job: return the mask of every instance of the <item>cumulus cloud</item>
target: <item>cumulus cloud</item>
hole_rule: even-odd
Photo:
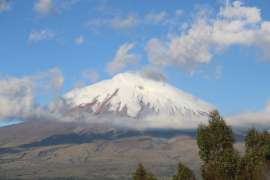
[[[264,110],[257,112],[247,112],[236,115],[228,118],[228,120],[227,120],[230,125],[240,128],[250,128],[254,127],[263,130],[270,130],[270,100],[269,102],[265,108]]]
[[[33,42],[37,42],[45,40],[50,40],[54,38],[55,37],[55,33],[53,31],[46,29],[42,29],[44,30],[36,30],[32,31],[29,35],[29,41]]]
[[[110,74],[113,74],[119,72],[125,68],[127,66],[132,64],[136,64],[138,62],[139,58],[137,55],[131,52],[130,52],[134,47],[135,45],[132,43],[126,43],[121,46],[120,47],[117,51],[115,56],[112,62],[111,62],[107,65],[107,69]]]
[[[11,6],[11,5],[10,1],[6,0],[0,0],[0,13],[3,12],[10,10]]]
[[[36,94],[42,90],[46,91],[51,89],[54,91],[61,88],[63,85],[64,78],[60,70],[56,68],[49,70],[45,72],[39,73],[35,75],[22,77],[22,78],[7,76],[0,78],[0,120],[3,120],[13,118],[25,119],[44,114],[45,112],[41,107],[37,105],[36,100]],[[44,82],[48,83],[45,86]]]
[[[79,36],[75,38],[75,42],[77,45],[81,45],[84,44],[85,40],[84,36],[80,35]]]
[[[150,62],[153,64],[166,66],[171,65],[182,67],[186,67],[191,70],[196,69],[198,65],[207,64],[211,63],[216,54],[234,45],[259,47],[265,50],[270,47],[270,39],[269,41],[270,33],[269,27],[270,25],[270,21],[263,21],[261,15],[260,9],[253,7],[247,7],[239,1],[236,1],[232,3],[228,3],[220,9],[219,13],[214,17],[210,17],[209,15],[201,13],[198,16],[186,30],[179,35],[173,36],[164,41],[154,38],[149,41],[146,47]],[[268,51],[265,51],[265,57],[270,58]]]

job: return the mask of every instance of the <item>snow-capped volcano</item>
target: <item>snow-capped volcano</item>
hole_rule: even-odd
[[[87,112],[97,116],[105,114],[118,115],[136,120],[134,125],[141,126],[137,124],[143,123],[142,126],[163,128],[161,127],[187,128],[197,126],[202,120],[206,120],[208,113],[214,108],[205,102],[166,83],[166,82],[149,79],[138,73],[123,73],[115,76],[109,80],[105,80],[84,88],[76,89],[63,96],[66,102],[73,110],[80,111],[87,111]]]

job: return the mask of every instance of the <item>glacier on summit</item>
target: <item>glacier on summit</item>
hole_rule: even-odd
[[[131,128],[166,128],[183,129],[196,128],[201,122],[205,122],[208,117],[208,113],[215,108],[214,107],[203,101],[189,94],[174,87],[163,81],[158,81],[144,77],[139,73],[128,73],[119,74],[108,80],[104,80],[92,85],[82,88],[78,88],[69,92],[63,96],[63,98],[70,108],[70,112],[75,113],[88,113],[92,117],[87,121],[105,121],[108,123],[122,125]]]

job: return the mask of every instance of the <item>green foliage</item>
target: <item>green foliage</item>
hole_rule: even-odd
[[[245,154],[245,156],[240,159],[238,166],[238,171],[236,179],[239,180],[263,180],[265,179],[264,175],[264,171],[266,167],[265,164],[264,159],[261,155],[254,151],[249,151],[249,152]]]
[[[261,133],[257,131],[253,128],[248,132],[246,137],[245,140],[246,152],[247,154],[254,151],[254,153],[256,153],[261,156],[266,160],[270,160],[270,134],[267,132],[263,132]]]
[[[173,176],[172,180],[195,180],[195,177],[192,171],[187,167],[180,163],[179,163],[177,171],[177,174],[174,176]]]
[[[262,132],[262,133],[257,131],[253,128],[254,129],[249,130],[245,139],[246,152],[244,156],[239,163],[238,172],[239,170],[237,179],[240,180],[260,180],[267,179],[266,175],[265,177],[265,172],[270,170],[269,169],[267,165],[270,160],[270,134],[266,132]]]
[[[218,111],[212,111],[209,116],[209,123],[207,126],[203,125],[200,126],[197,131],[197,142],[199,149],[199,153],[200,157],[204,162],[202,169],[202,175],[204,179],[211,180],[227,180],[234,179],[237,173],[237,167],[239,159],[238,153],[233,149],[234,137],[231,127],[227,126],[223,119],[220,115]]]
[[[231,150],[233,149],[234,137],[232,130],[229,126],[227,126],[225,122],[221,116],[219,115],[218,111],[214,111],[210,113],[209,118],[209,124],[208,126],[202,125],[200,125],[197,131],[197,142],[199,149],[199,154],[201,159],[206,162],[215,159],[216,156],[221,153],[225,150]]]
[[[236,178],[237,172],[238,163],[240,158],[238,153],[233,150],[225,150],[216,156],[213,160],[209,160],[208,162],[203,164],[202,169],[202,175],[204,179],[211,180],[232,180]]]
[[[246,152],[244,156],[240,157],[238,153],[233,149],[234,138],[233,133],[231,128],[227,126],[225,122],[222,118],[217,111],[213,111],[210,115],[209,124],[206,126],[202,125],[198,128],[197,135],[197,142],[199,149],[199,154],[204,163],[202,167],[202,173],[203,179],[210,180],[262,180],[267,179],[265,173],[267,170],[267,164],[270,160],[270,134],[266,132],[261,133],[252,128],[248,133],[245,139]]]
[[[133,180],[157,180],[157,179],[151,172],[147,172],[143,165],[140,162],[136,170],[133,174]]]

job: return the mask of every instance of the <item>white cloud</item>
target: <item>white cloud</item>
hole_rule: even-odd
[[[220,12],[220,16],[222,16],[229,19],[236,20],[243,20],[247,22],[248,23],[256,23],[261,21],[260,9],[259,9],[255,7],[244,7],[242,2],[240,1],[235,1],[231,4],[227,3],[226,6],[221,8]]]
[[[31,81],[27,78],[18,79],[16,78],[8,78],[4,79],[1,79],[0,82],[0,119],[12,118],[20,116],[24,116],[31,111],[34,106],[33,85]]]
[[[42,91],[46,91],[50,90],[54,91],[61,88],[63,85],[64,79],[62,74],[60,70],[56,68],[54,68],[44,72],[31,76],[27,76],[20,78],[7,76],[5,77],[2,76],[0,79],[0,120],[3,120],[11,118],[15,118],[26,119],[35,116],[40,116],[43,112],[42,108],[37,105],[36,100],[36,94]]]
[[[192,26],[186,33],[179,36],[173,37],[170,41],[165,43],[160,40],[155,38],[150,40],[147,45],[146,50],[148,54],[151,63],[157,65],[171,65],[184,66],[189,68],[193,68],[198,64],[206,64],[211,61],[212,55],[210,52],[210,42],[211,44],[210,35],[210,27],[206,24],[204,20],[199,20],[192,25]]]
[[[162,12],[155,13],[153,12],[146,14],[145,18],[146,22],[150,23],[154,23],[156,24],[164,22],[167,18],[168,14],[166,11],[160,11]]]
[[[34,7],[35,11],[40,14],[42,15],[46,15],[50,13],[54,10],[54,7],[53,0],[39,0],[35,3]]]
[[[137,63],[139,58],[138,57],[136,54],[129,52],[134,48],[134,44],[130,43],[126,43],[121,46],[120,47],[117,51],[115,56],[112,62],[108,64],[107,68],[109,73],[112,74],[119,72],[125,68],[127,66],[132,64],[136,64]]]
[[[270,101],[269,101],[264,110],[256,112],[247,112],[236,115],[228,118],[227,123],[235,127],[242,128],[246,128],[246,129],[254,127],[263,130],[270,130]]]
[[[3,12],[10,10],[11,6],[10,1],[6,0],[0,0],[0,13]]]
[[[261,15],[260,9],[253,7],[245,7],[240,1],[236,1],[231,4],[229,2],[226,6],[222,7],[216,17],[211,17],[206,14],[199,13],[198,17],[193,21],[189,28],[188,28],[179,35],[172,36],[168,39],[164,41],[154,38],[147,44],[146,50],[148,54],[150,62],[157,65],[174,65],[181,67],[185,67],[193,71],[199,65],[211,63],[215,55],[221,51],[226,49],[234,45],[259,47],[265,50],[265,57],[270,59],[270,54],[267,50],[270,46],[270,29],[269,31],[270,21],[263,21]]]
[[[84,36],[80,35],[79,36],[75,38],[75,42],[77,45],[81,45],[84,44],[85,40]]]
[[[46,29],[42,29],[44,30],[35,30],[31,32],[28,39],[30,40],[28,41],[35,42],[36,42],[44,40],[49,40],[54,38],[55,37],[55,33],[50,30]]]

